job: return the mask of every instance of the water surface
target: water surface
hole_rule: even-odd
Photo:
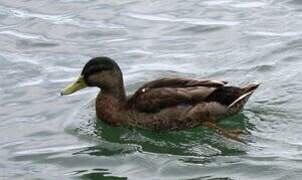
[[[127,179],[300,179],[302,175],[302,124],[301,120],[302,60],[302,4],[297,0],[258,0],[245,2],[238,0],[193,1],[179,1],[175,0],[159,1],[152,0],[144,1],[131,0],[123,1],[77,0],[40,1],[34,0],[13,1],[9,0],[1,0],[0,5],[0,88],[0,179]],[[96,120],[94,109],[94,99],[98,89],[89,89],[67,97],[59,97],[59,90],[73,80],[80,72],[82,67],[88,59],[95,56],[110,56],[119,63],[123,72],[128,93],[132,92],[146,81],[165,76],[180,76],[198,78],[214,78],[226,80],[235,85],[242,85],[251,81],[262,81],[262,85],[253,96],[242,113],[221,122],[224,127],[245,129],[251,134],[246,145],[222,137],[205,128],[199,127],[184,131],[157,134],[147,131],[111,127]]]

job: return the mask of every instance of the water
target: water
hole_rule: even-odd
[[[59,0],[55,2],[50,0],[24,0],[20,1],[2,0],[0,4],[0,77],[0,179],[118,179],[229,179],[300,179],[302,175],[302,132],[301,112],[302,66],[302,3],[297,0],[257,0],[245,2],[238,0],[195,1],[156,0],[143,1]],[[249,140],[245,145],[222,137],[205,128],[199,127],[184,131],[158,134],[147,131],[111,127],[96,120],[94,113],[94,99],[98,90],[89,89],[67,97],[59,97],[59,91],[79,74],[82,67],[89,58],[103,55],[111,57],[119,63],[124,74],[127,91],[132,92],[146,81],[165,76],[204,77],[226,80],[238,86],[251,81],[262,81],[263,83],[250,100],[242,114],[220,122],[225,127],[243,128],[251,133]]]

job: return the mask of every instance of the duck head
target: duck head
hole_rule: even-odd
[[[123,88],[123,79],[121,71],[119,67],[115,61],[107,57],[95,57],[88,61],[84,67],[81,73],[81,74],[76,80],[61,91],[61,95],[68,95],[87,87],[96,87],[100,88],[103,92],[114,92],[118,89]]]

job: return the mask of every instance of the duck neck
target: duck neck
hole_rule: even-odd
[[[112,86],[110,86],[102,88],[102,89],[98,97],[101,99],[105,98],[109,98],[117,100],[117,102],[121,103],[122,104],[126,102],[126,94],[124,85],[123,80],[124,79],[122,79],[117,82],[112,82]]]

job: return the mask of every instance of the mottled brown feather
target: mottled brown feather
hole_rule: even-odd
[[[164,108],[174,106],[180,104],[188,104],[192,105],[196,103],[200,102],[212,93],[216,88],[223,86],[226,82],[222,81],[210,80],[199,80],[180,78],[163,78],[147,83],[137,90],[132,97],[128,100],[128,107],[135,108],[143,112],[157,112]]]

